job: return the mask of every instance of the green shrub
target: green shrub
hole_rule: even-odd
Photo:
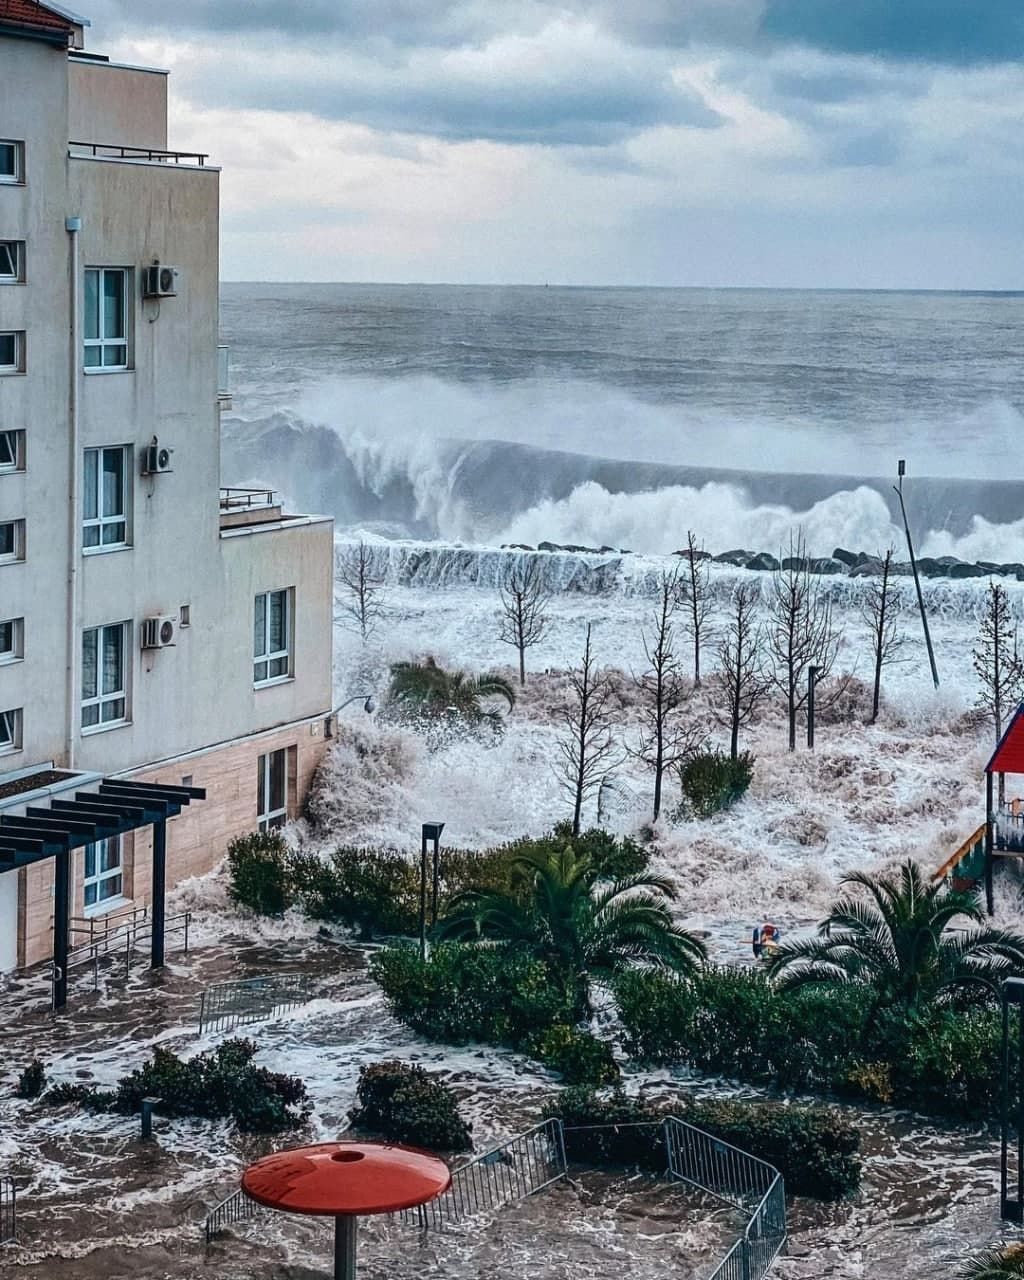
[[[567,1084],[599,1086],[616,1083],[621,1076],[609,1044],[586,1031],[563,1023],[556,1023],[551,1026],[528,1037],[523,1046],[530,1054],[545,1066],[561,1074]]]
[[[459,1151],[471,1148],[470,1125],[460,1116],[455,1092],[437,1077],[429,1074],[420,1066],[396,1061],[388,1061],[361,1068],[357,1088],[358,1107],[349,1114],[353,1126],[381,1135],[384,1139],[444,1151]]]
[[[228,846],[228,861],[230,876],[230,896],[237,903],[261,915],[280,916],[291,904],[293,896],[290,867],[290,852],[284,840],[276,831],[252,833],[235,839]]]
[[[753,772],[754,758],[749,752],[740,753],[736,759],[717,750],[709,750],[692,755],[680,766],[679,773],[684,807],[700,818],[707,818],[732,806],[747,792]]]
[[[143,1097],[160,1097],[159,1113],[163,1115],[208,1118],[231,1117],[242,1132],[275,1132],[300,1127],[310,1112],[305,1086],[300,1079],[252,1065],[257,1047],[252,1041],[234,1039],[225,1041],[215,1049],[184,1061],[167,1049],[155,1048],[152,1060],[119,1081],[116,1090],[101,1090],[89,1085],[59,1084],[44,1094],[44,1102],[55,1104],[74,1102],[93,1110],[116,1110],[127,1113],[139,1111]]]
[[[33,1099],[39,1096],[45,1087],[46,1079],[44,1067],[41,1061],[37,1059],[31,1062],[20,1074],[15,1093],[18,1098],[27,1099]]]
[[[381,987],[394,1014],[414,1031],[433,1041],[454,1044],[477,1042],[517,1046],[532,1034],[558,1022],[572,1022],[571,996],[561,989],[541,962],[511,948],[446,943],[435,946],[425,962],[420,960],[417,949],[406,944],[382,949],[370,958],[370,974]]]
[[[570,1159],[597,1164],[635,1165],[649,1170],[663,1170],[667,1161],[659,1124],[670,1114],[773,1165],[783,1176],[788,1192],[836,1201],[855,1192],[860,1183],[859,1131],[832,1108],[794,1107],[770,1103],[741,1101],[698,1101],[681,1097],[669,1103],[656,1104],[630,1099],[618,1091],[603,1095],[586,1088],[568,1089],[544,1108],[544,1116],[558,1116],[565,1125],[566,1152]]]

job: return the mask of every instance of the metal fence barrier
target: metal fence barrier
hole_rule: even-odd
[[[233,1224],[247,1220],[263,1211],[263,1206],[248,1197],[239,1189],[217,1204],[205,1220],[204,1229],[206,1243],[210,1244],[214,1237]]]
[[[14,1241],[16,1237],[16,1190],[14,1180],[7,1176],[0,1176],[0,1244]]]
[[[201,998],[199,1016],[199,1033],[209,1030],[228,1030],[268,1019],[281,1012],[309,1001],[313,994],[313,982],[306,974],[287,974],[261,977],[213,985],[205,990]]]
[[[674,1117],[667,1117],[663,1124],[669,1174],[750,1215],[744,1232],[708,1280],[763,1280],[786,1242],[786,1207],[783,1178],[773,1166]]]
[[[562,1121],[552,1118],[477,1157],[453,1171],[451,1188],[437,1199],[399,1214],[401,1220],[427,1229],[441,1227],[525,1198],[566,1177],[568,1173]]]

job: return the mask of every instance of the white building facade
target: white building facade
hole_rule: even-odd
[[[208,798],[168,824],[167,883],[211,869],[232,837],[296,815],[331,730],[332,522],[327,518],[286,514],[271,496],[220,489],[220,414],[227,401],[218,342],[218,171],[205,157],[167,151],[167,75],[158,71],[120,66],[83,51],[83,20],[31,0],[0,0],[0,815],[26,815],[102,776],[206,789]],[[74,850],[71,932],[149,901],[149,836],[141,831]],[[0,971],[31,965],[53,954],[53,866],[46,858],[21,866],[0,830]]]

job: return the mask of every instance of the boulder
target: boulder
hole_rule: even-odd
[[[745,567],[749,560],[753,557],[754,553],[741,549],[737,549],[718,554],[712,557],[714,563],[728,564],[737,567]],[[684,552],[679,554],[688,554]]]
[[[964,562],[959,562],[949,567],[948,576],[952,579],[960,579],[984,577],[990,576],[990,571],[985,569],[981,565]]]
[[[747,569],[758,571],[777,571],[780,567],[779,561],[772,555],[766,552],[761,552],[751,558],[746,564]]]
[[[938,558],[924,557],[917,560],[918,573],[923,577],[930,578],[949,577],[949,557]]]
[[[783,570],[795,570],[802,571],[807,568],[808,562],[806,558],[796,557],[785,557],[782,561],[781,566]]]
[[[807,560],[807,572],[815,574],[835,574],[846,575],[849,567],[844,561],[831,557],[824,557],[820,558],[811,558]]]
[[[1006,576],[1011,576],[1021,580],[1024,576],[1024,564],[1016,562],[1006,563],[999,566],[999,571]]]
[[[528,544],[502,544],[501,549],[503,550],[522,551],[526,551],[530,552],[534,551],[534,547]]]
[[[692,554],[693,561],[700,561],[712,559],[711,553],[702,549],[695,549]],[[687,559],[691,559],[691,553],[688,547],[684,549],[676,550],[673,554]],[[721,561],[721,557],[715,557],[715,559]],[[732,553],[724,553],[728,555]]]
[[[839,547],[836,547],[832,554],[832,558],[841,562],[850,568],[855,567],[859,559],[859,555]]]
[[[849,577],[881,576],[883,565],[881,559],[869,557],[853,566],[849,571]]]

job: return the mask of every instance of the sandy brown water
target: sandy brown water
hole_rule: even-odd
[[[392,1018],[366,973],[364,948],[308,936],[269,942],[228,935],[185,956],[175,952],[163,973],[110,967],[94,992],[89,974],[75,975],[68,1011],[56,1018],[47,1008],[45,979],[38,975],[16,979],[1,995],[6,1015],[0,1028],[0,1170],[19,1180],[19,1244],[0,1248],[0,1280],[244,1280],[311,1280],[329,1273],[330,1227],[264,1214],[206,1247],[201,1225],[210,1207],[235,1188],[244,1164],[277,1145],[336,1137],[344,1130],[360,1066],[387,1056],[415,1060],[446,1075],[472,1118],[477,1150],[533,1124],[558,1082],[518,1055],[488,1048],[445,1048],[420,1042]],[[488,1218],[426,1235],[388,1220],[370,1221],[361,1233],[361,1275],[399,1280],[430,1274],[461,1280],[490,1274],[541,1280],[709,1276],[737,1230],[729,1214],[680,1187],[643,1177],[574,1172],[572,1180]],[[935,1126],[900,1113],[851,1111],[861,1126],[866,1167],[863,1190],[853,1202],[830,1206],[799,1198],[790,1199],[791,1249],[777,1267],[782,1279],[899,1280],[916,1274],[951,1275],[966,1252],[1001,1237],[997,1217],[998,1146],[990,1131]],[[305,1078],[316,1109],[307,1132],[282,1139],[239,1136],[225,1123],[157,1119],[157,1142],[141,1143],[138,1117],[95,1115],[71,1107],[47,1108],[11,1096],[18,1069],[38,1056],[53,1079],[89,1079],[106,1085],[146,1060],[158,1043],[186,1053],[218,1042],[219,1034],[197,1038],[198,996],[207,984],[270,971],[304,972],[314,978],[314,1000],[299,1010],[242,1031],[260,1044],[258,1062]],[[659,1093],[680,1087],[664,1074],[648,1079]]]

